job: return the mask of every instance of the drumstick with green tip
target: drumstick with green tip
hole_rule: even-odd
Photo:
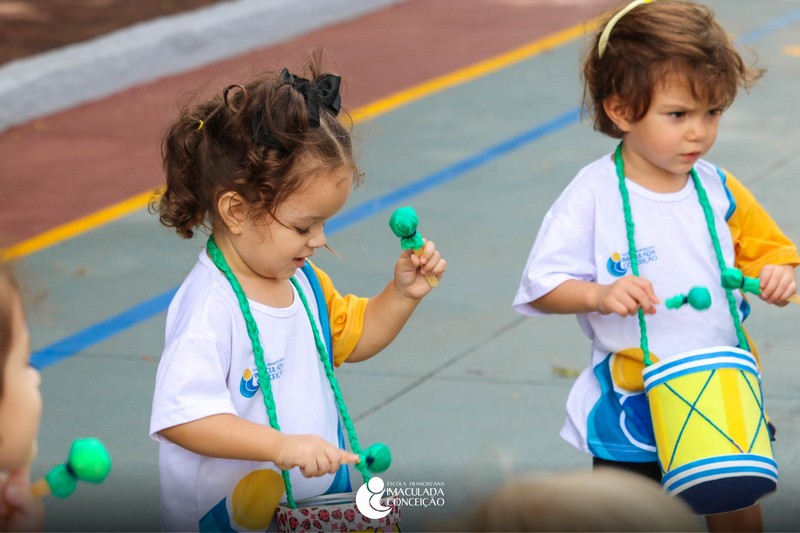
[[[389,225],[394,234],[400,238],[401,246],[402,250],[411,249],[419,258],[423,252],[424,242],[422,236],[417,232],[418,220],[417,214],[412,207],[408,206],[399,208],[392,214],[389,221]],[[433,274],[426,274],[425,277],[428,283],[432,287],[436,287],[439,282],[438,278]]]
[[[758,295],[761,291],[758,278],[745,277],[740,270],[733,268],[726,268],[722,273],[722,287],[729,289],[735,289],[740,288],[745,292],[749,292]],[[794,294],[787,299],[790,303],[800,304],[800,295]]]
[[[391,452],[387,445],[383,443],[375,443],[364,450],[361,456],[361,459],[369,470],[374,473],[379,473],[388,469],[392,461]]]
[[[677,309],[686,304],[697,310],[704,310],[709,308],[711,304],[711,297],[707,288],[699,286],[691,289],[688,294],[680,294],[666,300],[665,305],[668,309]]]
[[[111,468],[111,459],[105,447],[99,440],[92,438],[74,440],[66,462],[55,467],[43,478],[39,479],[30,486],[34,495],[40,498],[50,494],[60,498],[65,498],[73,493],[79,480],[94,483],[100,483],[105,480]]]
[[[759,279],[751,277],[744,276],[741,270],[731,267],[723,269],[721,276],[721,283],[723,288],[731,290],[740,289],[744,292],[752,293],[758,296],[761,292]]]

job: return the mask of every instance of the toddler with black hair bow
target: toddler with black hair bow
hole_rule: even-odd
[[[325,222],[343,208],[361,175],[354,160],[349,129],[340,119],[339,77],[322,73],[319,53],[310,60],[308,78],[287,71],[269,73],[242,85],[231,85],[218,96],[184,109],[165,135],[163,149],[167,188],[156,206],[162,223],[189,239],[200,226],[212,231],[206,246],[169,307],[164,350],[157,373],[150,432],[160,445],[162,527],[166,530],[231,529],[267,529],[271,516],[260,498],[275,491],[266,486],[283,478],[297,500],[351,490],[347,465],[359,462],[359,456],[345,450],[331,370],[342,363],[363,361],[377,354],[395,338],[422,298],[432,290],[425,275],[442,276],[447,266],[433,242],[427,241],[420,256],[404,250],[395,264],[393,279],[373,299],[340,294],[326,274],[308,259],[326,245]]]

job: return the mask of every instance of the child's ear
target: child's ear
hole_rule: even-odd
[[[631,125],[629,110],[616,95],[611,95],[604,100],[603,103],[604,111],[621,132],[626,133],[630,131]]]
[[[220,217],[223,223],[230,232],[234,234],[240,234],[246,221],[246,206],[244,201],[240,195],[232,191],[227,191],[218,198],[217,209]]]

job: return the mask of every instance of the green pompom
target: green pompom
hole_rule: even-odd
[[[744,292],[752,293],[757,295],[761,293],[759,278],[745,277],[739,269],[733,268],[726,268],[722,271],[721,278],[722,287],[731,290],[740,289]]]
[[[111,468],[111,459],[104,445],[99,440],[92,438],[74,440],[71,448],[68,461],[69,466],[79,480],[95,483],[100,483],[105,480]]]
[[[387,445],[382,443],[375,443],[366,449],[363,454],[362,459],[370,471],[378,473],[386,470],[390,467],[392,460],[390,451]]]
[[[697,310],[703,310],[708,309],[711,305],[711,297],[707,288],[698,286],[691,289],[688,295],[687,299],[690,306]]]
[[[401,239],[401,247],[403,250],[410,249],[414,250],[424,246],[424,242],[421,236],[416,232],[418,224],[418,218],[416,213],[412,207],[408,206],[396,209],[389,219],[389,225],[394,234]]]
[[[743,283],[743,274],[739,269],[733,268],[725,268],[721,274],[721,283],[723,288],[733,290],[741,288]]]
[[[74,492],[77,484],[77,480],[74,475],[64,463],[53,468],[46,474],[45,479],[50,488],[51,493],[58,498],[66,498]]]

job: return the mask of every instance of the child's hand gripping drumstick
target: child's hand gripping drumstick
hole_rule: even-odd
[[[726,268],[722,273],[722,285],[724,288],[733,289],[741,288],[742,291],[752,293],[758,295],[761,291],[758,278],[745,277],[740,270],[733,268]],[[788,301],[795,304],[800,304],[800,295],[795,294],[787,298]]]
[[[32,492],[40,498],[50,494],[60,498],[66,498],[75,490],[78,480],[99,483],[105,480],[111,468],[111,459],[104,445],[98,439],[88,438],[75,440],[72,445],[66,463],[54,467],[48,474],[31,485]]]
[[[389,221],[389,225],[394,234],[400,238],[402,250],[411,249],[418,257],[422,256],[424,243],[421,235],[417,233],[418,219],[417,214],[411,206],[398,208],[392,215]],[[425,277],[428,283],[432,287],[436,287],[439,282],[438,278],[432,274],[426,274]]]
[[[238,482],[233,494],[233,517],[236,523],[249,529],[262,530],[268,528],[273,519],[276,510],[285,492],[285,485],[281,474],[269,469],[252,471]],[[361,455],[361,463],[371,472],[382,472],[390,467],[392,459],[388,446],[382,443],[376,443],[364,450]]]

